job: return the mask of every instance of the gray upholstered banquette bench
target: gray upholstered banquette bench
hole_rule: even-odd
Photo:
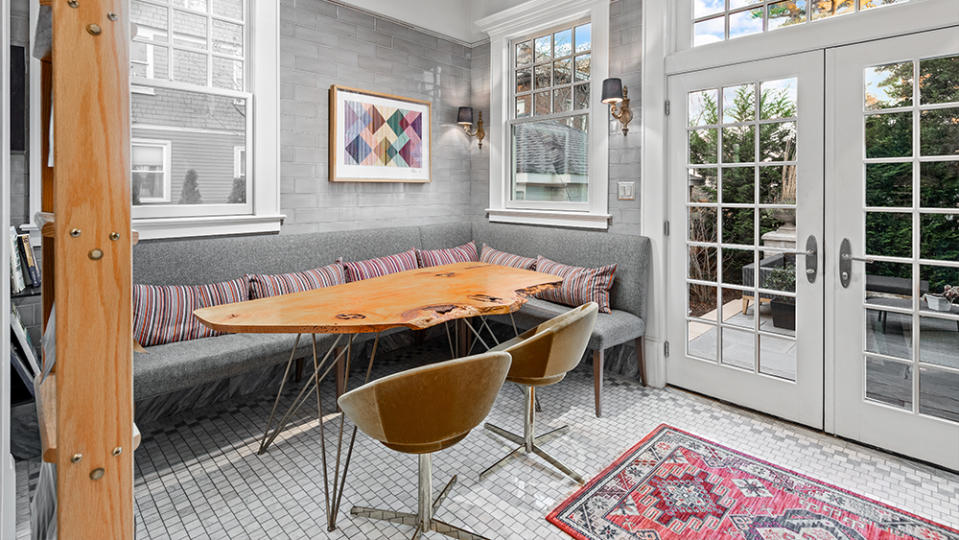
[[[158,285],[197,285],[229,280],[251,273],[271,274],[305,270],[333,263],[336,259],[359,260],[401,252],[411,248],[430,249],[453,247],[474,240],[480,250],[484,242],[495,248],[529,257],[542,256],[567,264],[593,267],[614,263],[618,265],[611,294],[612,313],[599,315],[589,346],[593,353],[596,384],[596,412],[600,414],[603,350],[637,339],[638,362],[642,362],[642,339],[645,328],[646,293],[650,246],[646,237],[523,226],[465,222],[423,226],[305,234],[152,241],[144,241],[134,247],[134,283]],[[236,334],[158,345],[134,354],[134,394],[138,408],[144,400],[183,392],[199,385],[284,363],[289,357],[295,336],[267,334]],[[518,326],[529,327],[570,308],[533,298],[515,317]],[[310,340],[302,340],[296,357],[305,358],[310,352]],[[322,336],[318,346],[325,348],[334,337]]]

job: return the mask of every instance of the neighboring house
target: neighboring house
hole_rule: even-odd
[[[190,169],[197,172],[199,190],[205,204],[227,203],[233,187],[233,179],[246,174],[246,105],[244,100],[155,87],[139,89],[134,95],[131,112],[133,136],[133,150],[132,155],[134,180],[140,182],[139,191],[140,204],[174,204],[179,201],[185,177]]]
[[[588,137],[586,131],[575,126],[578,117],[552,122],[523,123],[515,125],[514,152],[514,188],[516,200],[558,201],[586,201],[588,186]],[[558,122],[568,122],[574,125],[564,125]]]

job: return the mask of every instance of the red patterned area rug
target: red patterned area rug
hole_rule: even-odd
[[[758,459],[666,425],[661,425],[547,516],[548,520],[575,538],[586,540],[742,539],[747,540],[884,540],[890,539],[959,540],[959,530],[936,524],[908,513]]]

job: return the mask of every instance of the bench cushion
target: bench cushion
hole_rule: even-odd
[[[417,254],[419,261],[419,265],[423,268],[463,262],[475,262],[479,260],[475,243],[471,241],[465,244],[455,247],[430,250],[417,250]]]
[[[144,285],[134,285],[132,294],[133,312],[133,339],[143,346],[152,346],[173,342],[191,340],[218,335],[215,331],[202,324],[193,314],[196,309],[249,300],[249,283],[245,278],[228,281],[205,285],[162,286]]]
[[[526,257],[494,249],[484,243],[480,260],[485,263],[530,270],[535,268],[537,260],[534,258]]]
[[[249,274],[245,277],[249,280],[250,288],[250,299],[263,298],[332,286],[346,283],[346,278],[342,264],[332,264],[317,268],[303,271],[269,275],[265,274]]]
[[[588,346],[589,350],[603,350],[643,336],[645,332],[645,321],[627,311],[613,310],[609,313],[598,313],[592,334]],[[522,329],[530,328],[544,321],[569,311],[568,307],[532,297],[514,316],[517,324]],[[502,323],[509,324],[509,316],[500,316],[494,320]]]
[[[562,264],[540,256],[537,260],[536,267],[537,271],[562,277],[563,281],[559,287],[552,288],[539,293],[538,298],[572,307],[576,307],[589,302],[597,302],[600,313],[610,313],[610,307],[609,290],[612,285],[616,269],[616,264],[603,266],[598,268],[587,268]]]
[[[137,400],[188,388],[223,378],[234,376],[258,367],[265,368],[288,360],[296,336],[287,334],[229,334],[184,342],[178,342],[150,347],[146,352],[134,353],[134,394]],[[310,339],[301,339],[297,353],[300,358],[310,354]],[[324,340],[318,340],[318,346],[323,342],[327,348],[333,339],[326,341],[327,336],[322,336]]]
[[[417,269],[418,265],[415,248],[400,253],[359,261],[343,262],[348,283],[373,278],[404,271]]]

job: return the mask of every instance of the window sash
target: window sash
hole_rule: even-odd
[[[554,121],[585,115],[589,123],[592,115],[592,94],[585,108],[575,109],[575,88],[579,85],[589,85],[592,90],[592,70],[588,79],[576,81],[575,61],[577,57],[593,53],[592,39],[588,50],[576,52],[576,27],[592,23],[591,18],[586,17],[549,28],[507,41],[508,47],[508,78],[509,84],[508,101],[505,105],[509,111],[506,126],[509,145],[506,154],[508,158],[508,173],[504,179],[506,192],[505,208],[510,209],[543,209],[576,212],[590,211],[590,195],[588,187],[592,180],[589,172],[592,165],[589,155],[589,142],[587,148],[587,188],[585,201],[540,201],[515,199],[515,156],[513,152],[513,128],[517,125]],[[573,102],[571,110],[540,115],[535,115],[535,94],[546,91],[550,94],[551,105],[555,89],[569,88]],[[555,57],[555,41],[551,43],[551,55],[549,60],[536,61],[535,52],[535,41],[540,38],[553,35],[566,30],[571,30],[571,53],[560,57]],[[570,83],[553,85],[552,72],[554,62],[569,60],[571,65]],[[516,47],[523,42],[530,42],[532,46],[532,62],[521,67],[516,64]],[[551,85],[542,89],[535,87],[535,67],[549,66],[551,73]],[[531,70],[530,90],[525,92],[516,92],[516,77],[517,71],[525,68]],[[531,101],[531,108],[529,116],[516,117],[516,98],[530,95]]]

